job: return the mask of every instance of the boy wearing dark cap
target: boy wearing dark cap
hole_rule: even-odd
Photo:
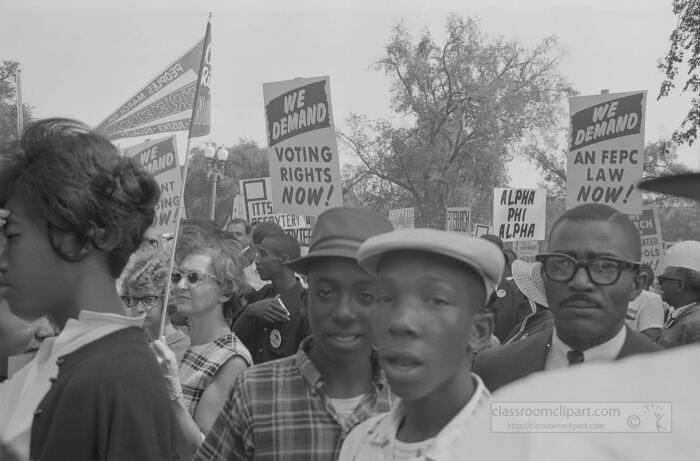
[[[302,300],[302,309],[306,311],[312,335],[302,342],[296,355],[252,367],[239,375],[219,416],[196,455],[195,460],[233,459],[238,460],[332,460],[337,458],[343,440],[353,427],[375,414],[388,411],[390,407],[389,394],[372,347],[370,318],[374,303],[375,277],[359,266],[356,259],[359,245],[369,237],[392,230],[392,225],[386,218],[371,211],[347,208],[333,208],[319,215],[313,230],[309,254],[287,264],[293,271],[308,275],[308,289]]]
[[[479,377],[470,373],[472,352],[488,340],[492,327],[491,315],[485,309],[489,296],[498,284],[505,261],[499,249],[485,240],[431,229],[403,229],[370,238],[361,246],[358,257],[361,265],[378,276],[378,286],[372,324],[379,360],[393,392],[402,399],[389,413],[374,417],[355,428],[343,445],[339,460],[435,459],[445,455],[475,411],[489,400],[489,394]]]

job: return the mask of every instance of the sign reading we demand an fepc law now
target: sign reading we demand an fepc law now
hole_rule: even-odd
[[[569,209],[584,203],[602,203],[617,209],[621,212],[639,214],[642,208],[642,196],[636,185],[642,178],[644,155],[644,135],[646,91],[584,96],[570,98],[570,132],[569,151],[567,161],[567,193],[566,208]]]
[[[269,83],[263,85],[272,195],[272,199],[276,212],[316,216],[326,209],[343,205],[342,186],[335,131],[333,123],[329,82],[329,77],[317,77]]]

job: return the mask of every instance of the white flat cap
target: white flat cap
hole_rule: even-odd
[[[487,300],[498,285],[505,265],[503,254],[497,245],[487,240],[457,233],[425,228],[414,229],[408,228],[393,231],[371,237],[360,246],[357,257],[360,265],[370,272],[376,274],[382,257],[391,251],[408,250],[422,251],[442,255],[465,264],[477,272],[484,282]]]
[[[696,241],[683,241],[674,245],[667,250],[663,262],[665,267],[671,266],[689,269],[700,273],[700,242]]]

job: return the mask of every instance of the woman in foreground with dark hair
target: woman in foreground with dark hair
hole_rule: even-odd
[[[176,439],[172,407],[161,373],[140,329],[140,320],[128,317],[114,283],[153,220],[159,189],[153,178],[129,160],[119,156],[114,146],[79,122],[65,119],[46,119],[29,126],[19,142],[0,153],[0,208],[5,209],[2,230],[9,242],[0,259],[0,287],[14,314],[29,321],[48,314],[62,331],[57,337],[44,340],[35,358],[0,386],[0,459],[176,459]]]

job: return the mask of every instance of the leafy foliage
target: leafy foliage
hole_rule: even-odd
[[[678,22],[670,37],[670,49],[664,58],[658,63],[658,68],[664,73],[665,78],[661,85],[658,99],[668,95],[675,86],[674,81],[678,78],[679,68],[684,62],[688,66],[687,77],[680,92],[688,92],[694,95],[691,102],[691,107],[680,127],[674,133],[672,139],[675,143],[691,145],[697,138],[700,121],[700,0],[672,0],[673,12],[678,18]]]
[[[0,66],[0,145],[10,142],[17,139],[17,119],[16,82],[15,77],[20,65],[17,61],[3,60]],[[23,117],[25,127],[31,120],[32,109],[29,105],[23,104]]]
[[[450,15],[445,24],[446,38],[443,43],[437,43],[426,29],[415,42],[401,23],[397,25],[385,50],[385,56],[376,63],[376,69],[385,73],[392,80],[392,109],[401,123],[395,124],[388,120],[372,120],[353,114],[348,121],[348,131],[339,134],[340,143],[360,160],[359,164],[346,169],[346,189],[352,189],[360,202],[380,211],[402,205],[415,207],[417,226],[444,227],[445,207],[471,204],[476,220],[490,218],[493,188],[505,185],[509,181],[506,166],[518,144],[535,133],[549,130],[560,111],[562,98],[573,93],[568,82],[556,72],[561,55],[555,37],[549,37],[533,48],[526,48],[519,43],[501,38],[489,39],[480,31],[477,21]]]
[[[227,148],[229,156],[224,169],[224,177],[217,185],[215,221],[222,225],[230,218],[235,194],[240,193],[239,180],[244,179],[269,176],[267,148],[258,146],[255,141],[242,139],[235,145]],[[188,218],[208,219],[211,182],[207,178],[207,162],[202,149],[195,148],[191,150],[185,193],[185,208]]]

